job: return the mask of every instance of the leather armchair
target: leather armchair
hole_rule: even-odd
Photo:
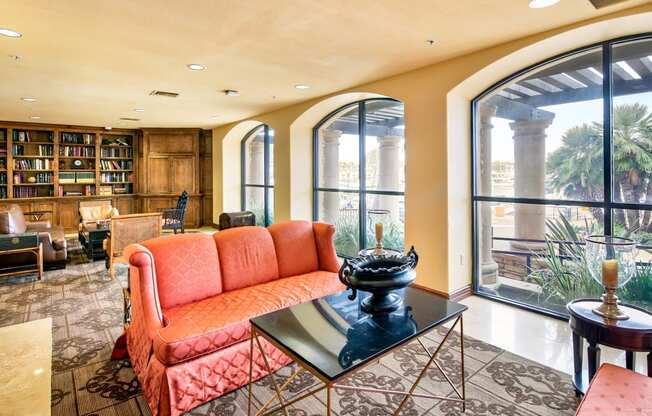
[[[45,268],[50,269],[61,268],[65,268],[67,256],[67,245],[63,228],[59,226],[52,226],[49,221],[39,221],[31,222],[26,220],[20,207],[15,204],[10,204],[6,210],[0,212],[0,234],[20,234],[28,232],[38,232],[39,240],[43,245],[43,260]],[[19,266],[29,264],[33,264],[34,260],[32,255],[26,254],[17,254],[10,256],[4,256],[3,260],[7,262],[7,266]]]

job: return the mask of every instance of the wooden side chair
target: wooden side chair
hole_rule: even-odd
[[[106,261],[106,266],[109,271],[111,277],[113,278],[115,273],[114,267],[116,263],[127,263],[128,259],[122,257],[122,252],[128,245],[159,237],[161,236],[162,222],[162,213],[145,213],[141,214],[120,215],[112,218],[110,225],[109,237],[105,242],[105,249],[107,254]]]
[[[163,230],[173,230],[174,234],[177,234],[177,230],[184,234],[185,230],[185,213],[189,195],[186,191],[183,191],[177,202],[176,208],[166,209],[162,210],[163,218]]]

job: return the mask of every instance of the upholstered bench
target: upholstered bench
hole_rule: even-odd
[[[604,363],[597,372],[576,412],[576,416],[603,416],[636,415],[647,416],[652,415],[652,378],[643,375],[624,368]]]

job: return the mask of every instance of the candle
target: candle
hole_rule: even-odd
[[[378,245],[382,245],[383,233],[383,224],[381,223],[376,223],[375,226],[375,236],[377,244]]]
[[[603,284],[605,287],[616,288],[618,279],[618,265],[617,260],[613,259],[609,260],[604,260],[602,264],[602,274]]]

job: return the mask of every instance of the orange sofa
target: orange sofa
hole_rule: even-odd
[[[652,415],[652,378],[643,375],[624,368],[609,364],[603,364],[597,372],[590,384],[588,389],[577,411],[575,416],[607,416],[630,415]]]
[[[290,221],[268,227],[243,227],[230,229],[212,234],[183,234],[159,238],[126,247],[125,254],[130,264],[131,307],[132,321],[127,331],[127,347],[133,367],[153,415],[178,415],[247,384],[249,367],[249,318],[344,290],[337,276],[339,267],[333,243],[334,227],[328,224],[303,221]],[[274,370],[288,364],[290,359],[268,343],[262,342]],[[255,348],[253,375],[257,379],[266,375],[260,354]]]

